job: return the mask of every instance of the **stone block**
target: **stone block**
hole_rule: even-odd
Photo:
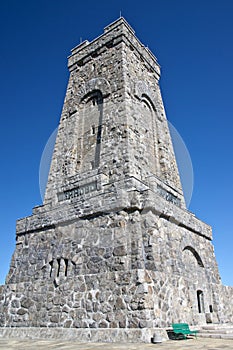
[[[28,310],[21,308],[17,310],[17,314],[20,315],[24,315],[28,312],[26,311]]]

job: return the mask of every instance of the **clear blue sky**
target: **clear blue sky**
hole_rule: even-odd
[[[161,86],[168,119],[177,129],[188,147],[192,160],[194,171],[194,190],[190,208],[200,219],[212,225],[213,229],[215,250],[222,278],[224,284],[233,285],[233,231],[232,224],[233,178],[232,139],[233,119],[233,98],[232,93],[233,71],[233,0],[153,0],[147,1],[117,0],[82,1],[74,0],[41,0],[35,1],[1,0],[0,5],[0,78],[1,135],[0,139],[1,161],[0,184],[1,188],[0,205],[1,220],[0,251],[0,283],[3,283],[8,270],[11,256],[15,247],[15,219],[30,215],[34,206],[41,204],[39,185],[39,162],[47,139],[56,127],[59,120],[68,78],[67,59],[71,49],[79,43],[81,38],[91,40],[102,33],[104,27],[119,17],[120,11],[135,30],[138,37],[157,57],[162,69]]]

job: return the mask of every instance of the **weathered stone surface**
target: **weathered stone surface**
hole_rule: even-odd
[[[116,310],[120,309],[124,310],[122,309],[126,309],[126,305],[122,297],[117,297],[116,299],[115,308]]]
[[[24,308],[28,309],[34,304],[32,300],[29,298],[23,298],[20,303],[22,304],[20,305]],[[39,308],[39,303],[38,306]]]
[[[106,28],[104,34],[92,42],[80,45],[72,51],[69,61],[70,75],[43,205],[34,209],[32,215],[17,222],[17,242],[5,286],[0,286],[0,326],[5,327],[35,327],[35,334],[42,334],[41,328],[52,329],[51,334],[56,334],[58,326],[63,334],[81,334],[82,339],[96,341],[135,340],[148,341],[152,329],[169,326],[174,322],[186,322],[192,324],[211,322],[233,322],[232,311],[233,288],[222,286],[211,240],[212,234],[210,226],[200,221],[186,209],[173,149],[159,87],[160,68],[153,54],[139,42],[130,26],[121,18]]]
[[[116,256],[125,256],[127,254],[126,247],[124,246],[117,246],[119,247],[115,247],[113,251],[113,255]]]
[[[25,315],[27,312],[28,311],[22,308],[21,308],[17,310],[17,314],[20,315]]]

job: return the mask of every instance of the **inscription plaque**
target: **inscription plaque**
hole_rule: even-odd
[[[175,204],[180,207],[181,206],[181,202],[179,198],[178,198],[170,192],[166,190],[162,187],[158,185],[158,192],[160,196],[161,196],[168,201],[173,203],[174,204]]]
[[[69,190],[67,190],[63,192],[58,193],[58,199],[59,203],[61,201],[67,200],[81,196],[81,195],[89,193],[95,191],[97,188],[97,182],[95,181],[84,185],[79,186]]]

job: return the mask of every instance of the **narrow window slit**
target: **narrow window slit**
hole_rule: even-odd
[[[68,263],[69,263],[68,259],[64,259],[65,265],[65,277],[67,277],[68,273]]]
[[[57,277],[59,277],[60,271],[61,259],[57,259],[58,266],[57,271]]]
[[[53,266],[53,261],[51,261],[49,262],[50,268],[50,278],[52,276]]]

